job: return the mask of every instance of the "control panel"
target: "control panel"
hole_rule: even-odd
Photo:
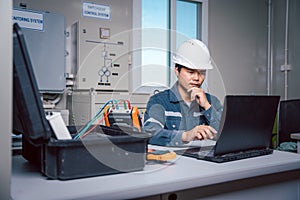
[[[130,44],[129,46],[130,37],[130,33],[125,31],[117,34],[113,34],[113,28],[103,28],[98,25],[91,25],[85,26],[79,24],[78,28],[79,36],[79,54],[78,67],[76,81],[77,86],[76,89],[80,90],[84,90],[92,88],[96,90],[121,91],[128,91],[129,87],[129,72],[131,61]]]

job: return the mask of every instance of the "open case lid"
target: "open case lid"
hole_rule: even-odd
[[[21,29],[18,24],[14,23],[13,28],[13,94],[13,133],[22,133],[24,138],[34,145],[39,145],[47,142],[53,132],[46,118],[44,110],[42,106],[41,96],[39,92],[32,65],[29,54],[27,50],[25,39]]]

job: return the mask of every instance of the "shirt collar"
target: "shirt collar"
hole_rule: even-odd
[[[183,100],[180,94],[179,95],[178,86],[178,81],[176,81],[176,83],[171,87],[170,92],[171,90],[170,94],[169,99],[170,97],[170,102],[176,102],[183,101]]]

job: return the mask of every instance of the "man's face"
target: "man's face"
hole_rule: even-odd
[[[181,69],[179,73],[177,66],[175,69],[176,76],[178,77],[178,82],[179,84],[182,88],[187,90],[193,87],[200,87],[204,80],[205,80],[206,70],[201,70],[191,69],[183,67]]]

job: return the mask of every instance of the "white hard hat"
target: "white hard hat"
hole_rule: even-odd
[[[204,43],[199,40],[195,39],[191,39],[182,43],[178,49],[173,57],[173,62],[188,68],[201,70],[212,69],[213,67],[211,63],[211,59],[209,51],[207,47]]]

